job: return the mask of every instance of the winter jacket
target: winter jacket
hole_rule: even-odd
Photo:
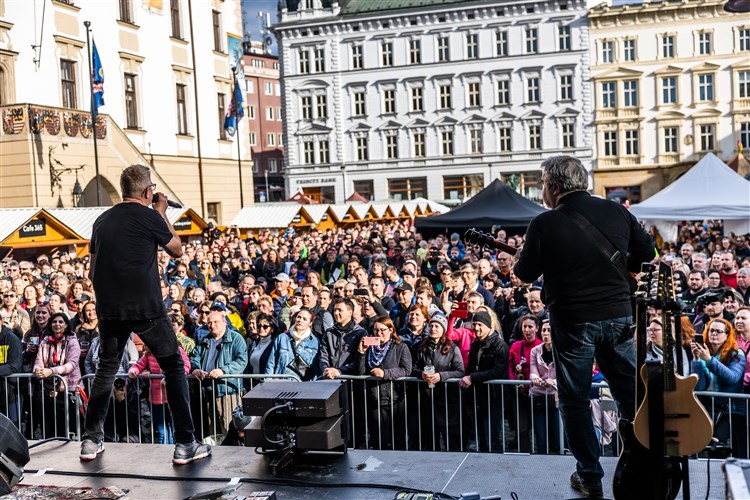
[[[448,328],[446,336],[458,346],[461,354],[464,366],[466,369],[468,366],[469,354],[472,344],[476,337],[475,333],[472,328],[469,328],[462,325],[457,327],[457,319],[452,312],[449,317]]]
[[[285,332],[276,336],[269,349],[270,353],[265,369],[265,374],[277,374],[292,375],[298,380],[302,381],[313,380],[317,378],[319,374],[320,363],[319,358],[319,350],[320,342],[312,333],[302,341],[299,345],[295,345],[295,341],[289,332]],[[293,368],[296,356],[298,356],[307,364],[307,370],[303,375]]]
[[[392,404],[400,404],[404,398],[404,384],[400,383],[391,384],[386,382],[409,376],[412,370],[412,359],[408,346],[402,342],[397,344],[393,343],[384,358],[379,368],[383,369],[385,375],[376,383],[368,383],[368,396],[373,407],[379,404],[381,408],[389,409]],[[368,349],[363,355],[357,352],[358,358],[357,375],[370,375],[370,369],[375,368],[368,363]]]
[[[81,379],[79,360],[80,356],[80,347],[75,335],[67,335],[58,341],[54,341],[52,336],[45,337],[42,341],[37,352],[36,360],[33,367],[33,371],[44,368],[50,368],[53,374],[62,376],[66,383],[68,392],[76,392]],[[55,352],[57,353],[58,363],[54,363],[53,359]]]
[[[512,344],[509,350],[508,359],[509,380],[529,380],[530,372],[530,362],[532,349],[542,343],[538,338],[534,338],[534,342],[528,343],[524,340],[519,340]],[[516,366],[520,364],[522,365],[522,377],[519,377],[515,370]]]
[[[454,343],[447,354],[443,354],[436,344],[432,339],[428,337],[420,342],[413,350],[413,367],[411,376],[415,377],[422,380],[422,373],[426,365],[433,365],[435,368],[435,373],[440,375],[441,382],[450,379],[464,377],[464,365],[459,348]]]
[[[532,349],[529,356],[530,362],[530,380],[539,377],[543,380],[551,379],[556,380],[556,370],[554,360],[547,364],[542,357],[543,351],[545,348],[542,343]],[[540,387],[536,386],[532,386],[529,392],[534,396],[554,395],[557,404],[558,398],[557,388],[553,387],[547,386]]]
[[[216,367],[222,370],[225,375],[243,374],[247,364],[247,347],[244,339],[237,331],[227,328],[218,347],[219,351],[216,360]],[[204,337],[196,346],[195,350],[190,358],[191,371],[197,369],[205,370],[209,350],[208,337]],[[239,383],[238,379],[224,378],[215,383],[215,396],[219,397],[237,393]],[[207,378],[202,383],[204,388],[211,388],[213,381]]]
[[[16,336],[21,340],[31,327],[31,322],[29,314],[21,305],[16,305],[13,310],[9,313],[6,312],[5,308],[0,308],[0,315],[2,319],[2,325],[3,325],[11,329]]]
[[[16,374],[22,372],[22,364],[23,350],[21,341],[10,328],[4,326],[0,326],[0,377]],[[0,405],[5,400],[6,393],[11,401],[15,400],[15,395],[17,383],[15,379],[4,380],[0,378]],[[6,384],[8,389],[7,393],[5,392]]]
[[[139,375],[145,372],[154,375],[163,373],[155,356],[149,353],[140,358],[130,370]],[[166,388],[163,384],[164,378],[150,378],[149,402],[154,405],[161,404],[168,404]],[[182,347],[178,347],[179,351],[182,357],[186,374],[189,374],[191,365],[188,357]]]
[[[743,392],[743,376],[745,369],[746,361],[744,352],[738,349],[730,361],[728,366],[723,364],[716,355],[711,357],[707,362],[700,360],[691,362],[691,373],[697,374],[699,378],[695,391],[712,390],[718,392],[739,394]],[[732,413],[747,414],[746,400],[736,398],[732,399]],[[727,405],[728,401],[723,398],[716,398],[716,402],[719,406]]]
[[[497,332],[493,331],[483,340],[475,339],[471,346],[468,359],[469,363],[465,371],[470,375],[472,384],[480,383],[491,380],[507,379],[508,375],[508,358],[509,350],[507,344],[499,336]]]
[[[348,324],[343,326],[336,324],[325,332],[320,347],[320,374],[327,368],[335,368],[341,371],[342,374],[356,374],[357,370],[358,354],[358,350],[360,338],[368,333],[352,320]]]
[[[310,310],[313,316],[312,329],[313,334],[320,339],[322,339],[326,331],[334,326],[334,321],[331,313],[317,305]]]

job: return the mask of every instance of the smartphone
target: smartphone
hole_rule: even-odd
[[[453,315],[457,318],[463,319],[467,319],[468,317],[467,303],[465,302],[459,302],[461,301],[457,302],[456,301],[457,307],[453,312]]]
[[[379,337],[375,336],[365,336],[363,341],[363,345],[366,347],[373,346],[377,346],[381,343]]]
[[[696,334],[692,341],[698,344],[704,344],[704,340],[702,335],[700,334]]]
[[[355,289],[353,293],[354,296],[365,296],[369,295],[368,291],[365,289]]]

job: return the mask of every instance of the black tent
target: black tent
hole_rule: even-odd
[[[467,229],[471,227],[488,231],[493,225],[499,228],[510,229],[511,233],[525,230],[531,220],[537,215],[545,211],[545,208],[523,197],[497,178],[487,187],[464,203],[445,214],[415,218],[416,229],[425,236],[429,237],[442,233],[458,232],[462,234]]]

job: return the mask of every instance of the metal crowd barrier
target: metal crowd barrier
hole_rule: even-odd
[[[351,438],[350,446],[354,448],[393,449],[428,451],[472,451],[514,453],[563,454],[567,452],[562,420],[553,398],[527,394],[531,381],[494,380],[462,389],[458,387],[458,379],[446,380],[429,389],[425,381],[411,377],[387,381],[368,376],[340,376],[348,382]],[[30,439],[59,435],[81,439],[85,404],[80,397],[45,397],[44,383],[32,374],[18,374],[1,379],[3,391],[0,408]],[[153,405],[148,397],[152,379],[162,380],[164,375],[150,375],[132,379],[120,375],[126,386],[113,393],[105,426],[106,441],[149,443],[170,443],[171,418],[168,405]],[[198,437],[218,444],[226,433],[232,410],[241,403],[241,397],[258,382],[267,379],[297,380],[287,375],[251,375],[241,374],[200,381],[189,375],[191,409]],[[750,447],[750,418],[748,414],[721,415],[726,402],[750,406],[750,395],[712,392],[696,392],[714,421],[726,419],[727,438],[735,449],[735,456],[746,456]],[[603,455],[618,455],[620,451],[616,432],[617,408],[611,399],[600,397],[591,419],[600,422],[597,431]],[[82,380],[87,395],[94,375],[85,375]],[[607,388],[607,384],[591,384],[599,391]],[[53,376],[55,380],[66,387],[63,377]]]

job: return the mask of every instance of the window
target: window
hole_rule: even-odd
[[[538,52],[538,29],[533,27],[528,27],[528,25],[525,29],[525,54],[534,54]]]
[[[283,142],[283,134],[281,133],[280,132],[277,136],[277,143],[279,147],[283,147],[284,143]]]
[[[252,167],[252,171],[255,175],[256,174],[260,171],[259,170],[257,161],[253,161]]]
[[[310,74],[310,67],[309,54],[308,50],[303,48],[299,50],[299,74]]]
[[[742,147],[746,149],[750,147],[750,122],[744,122],[740,124],[739,140]]]
[[[499,57],[508,56],[508,32],[504,30],[496,31],[495,39],[496,37],[496,53],[495,55]]]
[[[616,82],[603,82],[601,87],[602,89],[602,108],[612,109],[616,107]]]
[[[223,140],[227,140],[227,133],[224,127],[224,123],[226,115],[225,102],[225,94],[221,93],[217,93],[217,107],[219,123],[219,138]]]
[[[126,127],[129,129],[139,129],[138,116],[138,110],[136,88],[136,75],[126,73],[124,76],[125,89]]]
[[[424,110],[423,99],[423,87],[411,87],[411,111],[416,112],[421,112]]]
[[[359,137],[356,139],[357,155],[357,161],[366,161],[369,159],[368,146],[368,139],[365,137]]]
[[[119,19],[124,22],[133,24],[133,14],[132,9],[131,0],[119,0],[119,12],[120,16]]]
[[[638,107],[638,80],[627,80],[623,82],[624,107]]]
[[[738,34],[739,38],[739,51],[750,51],[750,28],[744,28],[739,30]]]
[[[540,101],[539,77],[529,77],[526,79],[527,95],[526,103],[536,103]]]
[[[515,190],[530,200],[542,203],[542,191],[541,172],[538,170],[531,172],[511,172],[500,174],[500,179],[509,184],[516,186]]]
[[[704,55],[710,55],[712,52],[712,34],[709,32],[702,32],[698,34],[698,42],[699,54]]]
[[[353,190],[360,195],[366,199],[370,200],[374,200],[374,181],[370,180],[354,180],[353,183]]]
[[[603,134],[604,156],[607,157],[616,157],[618,154],[618,150],[617,131],[605,131]]]
[[[700,151],[713,151],[715,148],[715,124],[707,124],[699,126],[700,144]]]
[[[268,133],[267,136],[267,146],[274,147],[275,147],[276,143],[275,142],[275,134],[271,133]]]
[[[559,25],[558,28],[558,51],[569,51],[571,48],[570,40],[571,38],[571,31],[569,25]]]
[[[443,176],[444,199],[457,200],[461,200],[475,195],[484,188],[484,178],[483,174],[467,174],[469,175],[447,176]]]
[[[386,142],[386,159],[398,159],[398,139],[397,135],[393,134],[385,136]]]
[[[207,218],[216,221],[217,224],[221,225],[221,218],[218,216],[221,212],[221,202],[207,202],[206,207],[206,212]]]
[[[315,163],[314,156],[314,144],[312,140],[308,140],[303,142],[303,155],[305,164],[311,165]]]
[[[273,95],[273,86],[272,82],[268,81],[266,81],[265,84],[265,95]]]
[[[478,34],[474,33],[466,33],[466,49],[467,59],[476,59],[479,57],[478,46]]]
[[[446,62],[450,60],[449,51],[449,37],[447,35],[438,37],[438,62]]]
[[[675,35],[662,35],[662,58],[671,58],[675,57]]]
[[[246,85],[246,89],[248,93],[253,94],[255,93],[254,84],[255,83],[251,80],[247,80],[245,81]]]
[[[497,105],[510,105],[509,79],[501,79],[497,81]]]
[[[77,107],[77,94],[76,85],[75,62],[70,60],[60,59],[61,79],[62,101],[62,107],[74,109]]]
[[[630,130],[625,130],[625,155],[630,156],[639,156],[639,131],[634,129]]]
[[[575,148],[575,123],[563,123],[561,128],[562,148]]]
[[[383,114],[393,114],[396,112],[395,103],[395,89],[384,89],[383,94]]]
[[[453,131],[441,131],[441,155],[446,156],[453,155]]]
[[[703,74],[698,76],[698,93],[699,101],[714,101],[714,74]]]
[[[410,39],[409,44],[410,64],[421,64],[421,41],[417,39]]]
[[[257,146],[257,137],[255,132],[250,132],[249,135],[249,142],[251,146]]]
[[[561,75],[559,83],[560,94],[560,100],[564,101],[568,101],[573,100],[573,75]]]
[[[399,201],[413,199],[420,197],[425,198],[427,197],[427,181],[426,177],[421,177],[419,178],[389,179],[388,184],[389,198]]]
[[[498,132],[498,148],[500,152],[511,152],[511,123],[504,123],[499,125]]]
[[[316,48],[314,51],[315,72],[320,73],[325,71],[325,59],[324,50],[321,48]]]
[[[469,129],[470,154],[478,154],[483,152],[482,129]]]
[[[740,98],[750,98],[750,71],[746,70],[738,72],[738,94]]]
[[[172,37],[179,39],[182,39],[181,28],[180,3],[181,0],[170,0],[170,12],[172,33]]]
[[[542,146],[541,141],[541,125],[537,124],[530,124],[528,127],[528,144],[530,150],[541,150]]]
[[[318,142],[319,154],[319,163],[330,163],[330,154],[329,141],[323,140]]]
[[[249,119],[253,120],[256,119],[255,106],[251,105],[248,105],[248,115]]]
[[[278,163],[277,159],[269,159],[268,162],[268,169],[269,173],[277,173],[278,171]]]
[[[623,57],[624,61],[631,62],[636,60],[636,39],[626,39],[623,44]]]
[[[663,147],[664,153],[671,154],[678,153],[678,127],[666,127],[663,129],[664,149]]]
[[[187,135],[188,133],[187,98],[187,87],[183,84],[176,84],[177,123],[178,134],[183,135]]]
[[[387,67],[393,65],[393,42],[384,41],[381,45],[382,59],[382,66]]]
[[[479,82],[470,82],[467,87],[468,93],[468,107],[477,107],[481,106],[481,91]]]
[[[439,109],[445,110],[452,108],[451,84],[442,84],[438,86],[439,102]]]
[[[612,63],[614,60],[614,41],[603,41],[601,45],[601,63]]]
[[[363,116],[366,114],[365,99],[365,92],[361,90],[353,92],[354,110],[354,116]]]
[[[274,108],[269,106],[269,107],[266,108],[266,119],[270,121],[274,120]]]
[[[413,151],[414,157],[425,157],[426,153],[425,148],[425,136],[424,132],[415,132],[413,135]]]
[[[277,121],[282,121],[282,109],[281,107],[277,107],[276,110],[276,117]]]
[[[661,80],[662,84],[662,104],[676,104],[677,100],[677,78],[674,76],[667,77],[663,77]]]
[[[222,46],[221,23],[221,12],[214,10],[212,11],[213,29],[214,50],[218,52],[222,52]]]
[[[317,119],[324,119],[328,118],[327,107],[327,96],[322,94],[316,96]]]
[[[301,118],[304,120],[312,120],[312,96],[301,96]]]
[[[363,56],[362,45],[352,45],[352,69],[358,70],[363,68]]]

